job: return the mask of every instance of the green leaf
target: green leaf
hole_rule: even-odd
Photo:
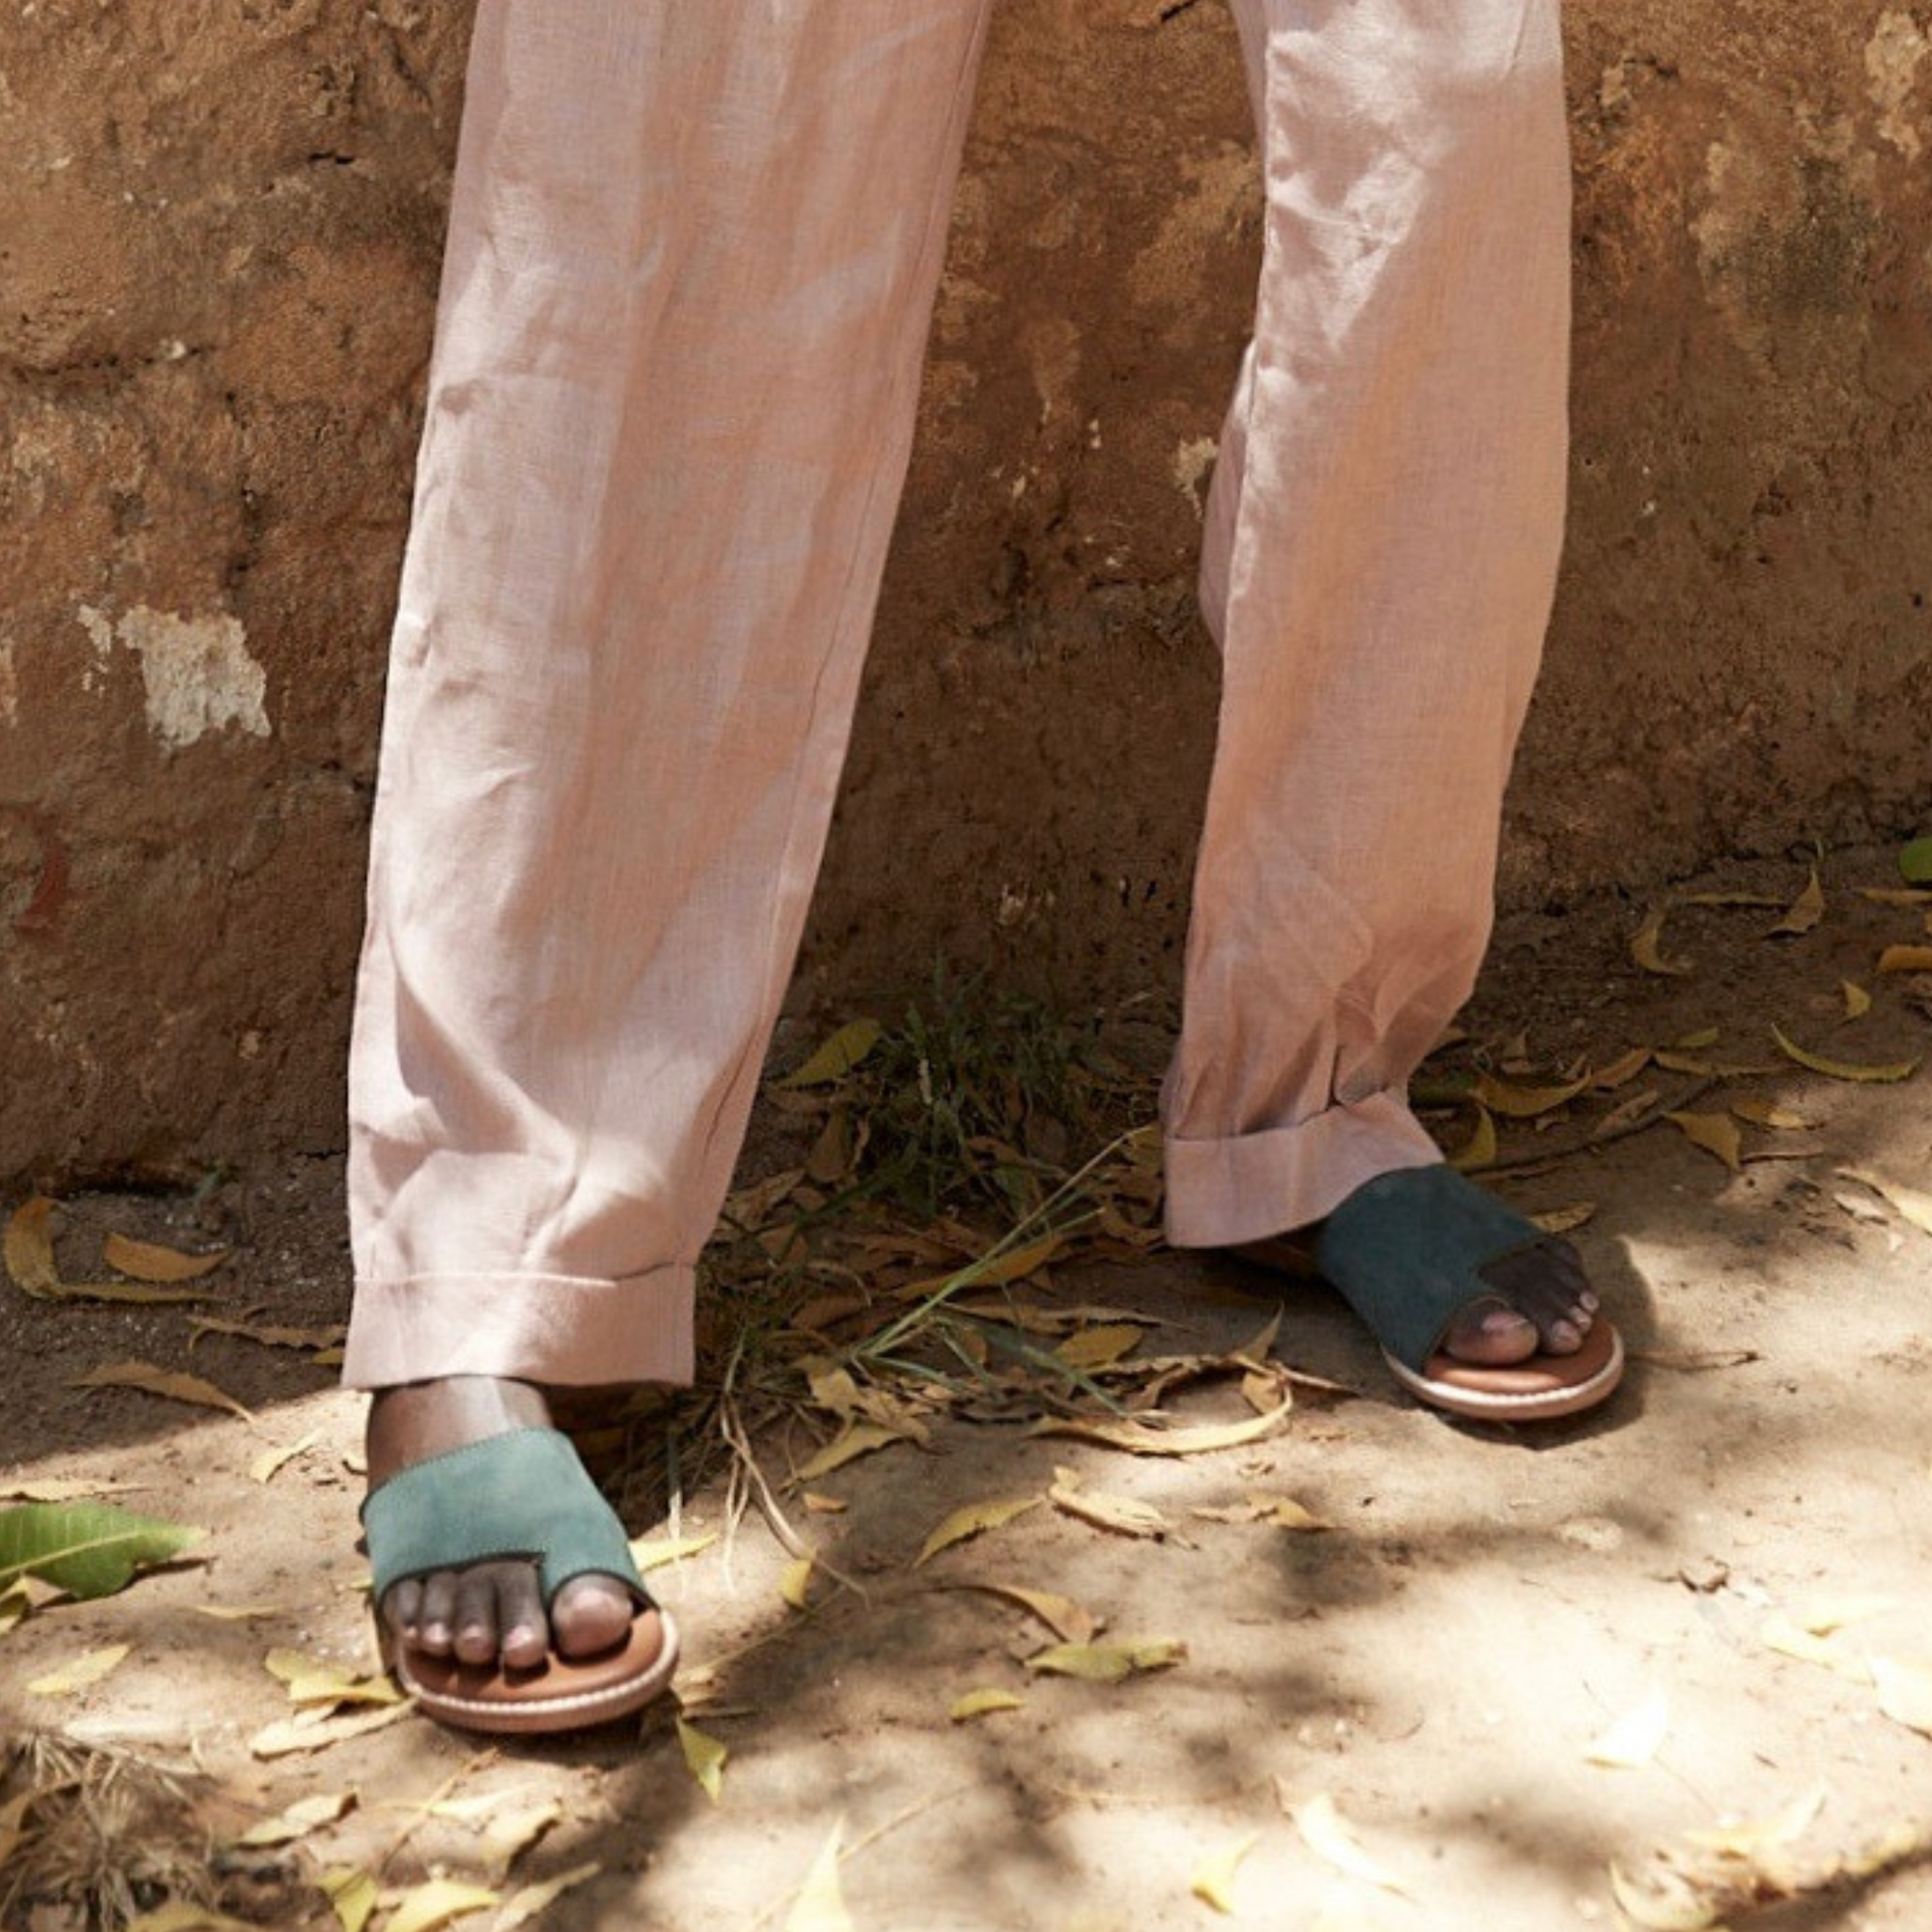
[[[1932,885],[1932,837],[1924,837],[1907,844],[1899,853],[1898,863],[1901,876],[1911,885]]]
[[[0,1512],[0,1591],[25,1576],[34,1576],[82,1599],[111,1595],[126,1587],[139,1567],[170,1561],[206,1536],[202,1529],[163,1522],[102,1504],[29,1504]]]

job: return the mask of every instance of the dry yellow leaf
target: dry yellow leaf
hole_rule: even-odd
[[[1881,952],[1874,969],[1880,975],[1899,973],[1932,973],[1932,945],[1890,945]]]
[[[1488,1074],[1478,1077],[1475,1090],[1478,1100],[1493,1113],[1512,1119],[1531,1119],[1557,1110],[1579,1097],[1591,1084],[1587,1077],[1553,1085],[1531,1086],[1506,1082]]]
[[[1820,1782],[1772,1818],[1703,1831],[1686,1832],[1685,1838],[1691,1845],[1734,1858],[1752,1860],[1765,1851],[1776,1851],[1801,1837],[1821,1813],[1828,1797],[1827,1788]]]
[[[1661,1867],[1640,1883],[1612,1863],[1609,1868],[1611,1887],[1618,1906],[1627,1919],[1645,1932],[1708,1932],[1719,1923],[1720,1909],[1717,1903],[1696,1889],[1683,1874]]]
[[[30,1681],[25,1687],[30,1695],[43,1698],[61,1698],[73,1695],[100,1682],[120,1665],[132,1651],[129,1644],[116,1644],[90,1651],[55,1672]]]
[[[1821,922],[1826,910],[1825,897],[1818,870],[1814,868],[1805,889],[1786,910],[1782,918],[1768,930],[1767,936],[1802,935],[1811,931]]]
[[[840,1820],[832,1829],[803,1883],[785,1923],[784,1932],[857,1932],[843,1899],[839,1873],[844,1820]]]
[[[1725,1113],[1667,1113],[1662,1117],[1671,1122],[1695,1145],[1716,1157],[1733,1173],[1741,1172],[1741,1138],[1736,1122]]]
[[[21,1501],[43,1503],[64,1503],[103,1496],[137,1492],[148,1485],[122,1482],[104,1478],[56,1478],[0,1484],[0,1501]]]
[[[719,1540],[716,1532],[695,1537],[666,1539],[636,1539],[629,1544],[632,1559],[641,1575],[694,1558],[712,1546]]]
[[[402,1695],[386,1677],[356,1677],[327,1662],[291,1648],[274,1648],[264,1657],[264,1668],[286,1686],[290,1702],[298,1707],[323,1706],[332,1709],[344,1705],[391,1705],[400,1702]]]
[[[363,1932],[379,1901],[379,1891],[375,1878],[366,1870],[353,1867],[328,1867],[318,1875],[317,1883],[327,1896],[344,1932]]]
[[[1269,1496],[1256,1494],[1248,1499],[1261,1510],[1261,1519],[1278,1528],[1297,1534],[1323,1533],[1330,1531],[1333,1526],[1311,1512],[1294,1498]]]
[[[1120,1323],[1083,1328],[1068,1337],[1054,1352],[1068,1367],[1080,1370],[1093,1370],[1111,1366],[1132,1352],[1141,1340],[1143,1331],[1139,1325]]]
[[[805,1174],[808,1179],[824,1186],[833,1186],[848,1174],[858,1152],[850,1116],[841,1108],[835,1108],[828,1117],[806,1160]]]
[[[1809,1131],[1821,1124],[1796,1112],[1766,1100],[1748,1098],[1731,1103],[1730,1111],[1744,1122],[1775,1131]]]
[[[1042,1497],[1033,1496],[993,1500],[967,1505],[952,1512],[928,1535],[913,1562],[912,1568],[921,1567],[933,1557],[949,1547],[999,1528],[1041,1503]]]
[[[236,1842],[245,1847],[273,1847],[289,1844],[316,1830],[340,1820],[357,1801],[353,1790],[330,1794],[322,1794],[299,1801],[280,1814],[249,1829]]]
[[[290,1605],[283,1603],[269,1603],[253,1605],[230,1605],[198,1603],[192,1606],[195,1612],[216,1621],[241,1622],[266,1619],[290,1613]]]
[[[808,1491],[801,1495],[800,1499],[807,1513],[825,1515],[846,1513],[850,1506],[845,1500],[821,1493]]]
[[[1821,1666],[1860,1680],[1867,1679],[1869,1674],[1863,1663],[1840,1644],[1806,1630],[1785,1615],[1773,1614],[1760,1625],[1759,1638],[1768,1648],[1795,1659]]]
[[[750,1232],[761,1231],[768,1216],[804,1178],[802,1168],[775,1174],[762,1181],[736,1191],[729,1196],[722,1211],[722,1217],[728,1225]]]
[[[1656,1089],[1646,1087],[1627,1097],[1591,1127],[1591,1138],[1599,1140],[1616,1133],[1634,1124],[1657,1105],[1661,1095]]]
[[[1932,1193],[1866,1170],[1846,1168],[1837,1171],[1845,1177],[1855,1180],[1880,1194],[1903,1218],[1922,1231],[1932,1234]]]
[[[313,1432],[286,1448],[270,1449],[255,1458],[249,1465],[249,1476],[259,1484],[268,1484],[282,1468],[320,1444],[323,1439],[320,1432]]]
[[[1278,1798],[1310,1850],[1333,1867],[1353,1877],[1401,1895],[1409,1895],[1406,1886],[1362,1848],[1338,1813],[1330,1796],[1324,1793],[1294,1801],[1278,1779]]]
[[[1055,1234],[990,1259],[974,1263],[966,1271],[977,1286],[1009,1286],[1022,1281],[1037,1272],[1065,1246],[1065,1236]]]
[[[34,1298],[145,1306],[175,1305],[204,1299],[206,1291],[135,1286],[127,1283],[66,1283],[60,1276],[54,1255],[52,1218],[58,1204],[45,1196],[28,1199],[9,1219],[4,1236],[4,1258],[7,1271],[21,1291]]]
[[[123,1922],[122,1932],[257,1932],[246,1922],[186,1900],[172,1900],[163,1905]]]
[[[1592,1072],[1590,1085],[1601,1091],[1614,1091],[1628,1084],[1642,1073],[1649,1065],[1653,1056],[1652,1049],[1646,1046],[1638,1046],[1630,1049],[1602,1067]]]
[[[1529,1217],[1535,1225],[1547,1233],[1561,1236],[1577,1230],[1588,1224],[1597,1213],[1597,1204],[1591,1201],[1583,1201],[1567,1207],[1535,1214]]]
[[[1668,1730],[1669,1711],[1667,1695],[1659,1689],[1619,1720],[1586,1748],[1585,1757],[1591,1763],[1612,1768],[1642,1768],[1654,1759]]]
[[[195,1254],[109,1232],[103,1244],[102,1257],[108,1266],[137,1280],[157,1284],[176,1284],[201,1279],[221,1266],[229,1257],[228,1249]]]
[[[9,1219],[4,1238],[4,1259],[8,1274],[18,1288],[31,1297],[42,1298],[58,1293],[62,1285],[53,1252],[52,1217],[57,1203],[44,1196],[34,1196],[20,1206]]]
[[[500,1881],[517,1859],[539,1842],[566,1815],[561,1801],[550,1799],[504,1812],[490,1820],[483,1831],[482,1849],[483,1858],[493,1879]]]
[[[1171,1531],[1172,1525],[1159,1509],[1138,1500],[1085,1490],[1076,1471],[1061,1467],[1055,1470],[1055,1481],[1046,1498],[1058,1510],[1095,1527],[1136,1538],[1160,1540]]]
[[[1003,1583],[964,1581],[940,1585],[940,1588],[974,1590],[1011,1600],[1037,1618],[1062,1641],[1073,1643],[1089,1643],[1100,1627],[1100,1622],[1081,1606],[1066,1596]]]
[[[1908,1078],[1917,1070],[1918,1060],[1881,1064],[1867,1064],[1837,1061],[1808,1051],[1790,1040],[1777,1027],[1772,1026],[1773,1036],[1781,1051],[1795,1063],[1831,1078],[1860,1083],[1894,1083]]]
[[[787,1562],[781,1575],[779,1587],[781,1598],[789,1608],[800,1613],[807,1608],[809,1587],[815,1568],[815,1559],[809,1555]]]
[[[1801,1628],[1814,1636],[1827,1637],[1852,1624],[1887,1614],[1902,1607],[1897,1598],[1873,1593],[1860,1595],[1825,1597],[1809,1603],[1799,1611],[1796,1620]]]
[[[0,1593],[0,1637],[5,1637],[23,1620],[32,1608],[32,1596],[21,1584],[16,1583]]]
[[[1885,1830],[1855,1855],[1845,1861],[1844,1870],[1855,1878],[1867,1878],[1891,1866],[1920,1856],[1930,1842],[1924,1828],[1901,1820]]]
[[[730,1751],[721,1741],[701,1731],[680,1716],[676,1721],[676,1729],[686,1764],[696,1782],[714,1805],[721,1803],[724,1773]]]
[[[843,1078],[869,1055],[883,1035],[885,1030],[877,1020],[862,1017],[836,1030],[794,1072],[773,1083],[781,1089],[794,1090],[833,1083]]]
[[[398,1903],[392,1915],[385,1922],[382,1932],[435,1932],[454,1921],[499,1904],[499,1894],[487,1888],[440,1877],[411,1888]]]
[[[989,1289],[1013,1286],[1037,1273],[1066,1246],[1066,1236],[1055,1233],[1022,1247],[973,1259],[950,1274],[919,1280],[894,1292],[897,1300],[920,1303],[938,1294],[956,1293],[959,1288]],[[987,1314],[996,1319],[1016,1319],[1019,1311],[1010,1308],[973,1310],[969,1304],[954,1302],[963,1311]]]
[[[251,1412],[211,1383],[185,1373],[165,1371],[153,1364],[141,1361],[126,1361],[97,1369],[70,1381],[68,1386],[79,1388],[131,1388],[190,1405],[217,1409],[253,1423]]]
[[[1450,1168],[1459,1173],[1476,1173],[1493,1166],[1499,1156],[1499,1143],[1493,1116],[1485,1106],[1477,1102],[1474,1109],[1476,1117],[1474,1127],[1465,1141],[1449,1159]]]
[[[1870,902],[1888,906],[1909,908],[1932,903],[1932,891],[1908,888],[1859,888],[1859,895]]]
[[[1902,1660],[1874,1654],[1866,1660],[1882,1714],[1893,1721],[1932,1737],[1932,1663]]]
[[[1873,1005],[1870,993],[1855,982],[1844,980],[1842,986],[1846,1021],[1856,1021],[1868,1013]]]
[[[1034,1436],[1065,1436],[1096,1443],[1134,1454],[1162,1456],[1181,1456],[1218,1451],[1257,1442],[1278,1432],[1285,1424],[1293,1408],[1292,1391],[1283,1383],[1281,1400],[1275,1409],[1242,1423],[1222,1426],[1156,1428],[1145,1422],[1101,1422],[1072,1419],[1053,1419],[1035,1425],[1028,1433]]]
[[[254,1756],[268,1758],[319,1750],[358,1738],[411,1716],[414,1707],[405,1701],[387,1707],[365,1708],[340,1713],[317,1707],[271,1725],[251,1737],[248,1747]]]
[[[1701,1051],[1717,1044],[1721,1037],[1721,1030],[1715,1027],[1707,1027],[1684,1035],[1669,1042],[1670,1047],[1681,1052],[1692,1052]]]
[[[1686,977],[1695,971],[1694,962],[1667,959],[1662,952],[1662,934],[1669,907],[1660,906],[1652,909],[1629,941],[1630,956],[1642,970],[1659,976]]]
[[[191,1318],[191,1347],[209,1332],[250,1340],[264,1346],[315,1352],[319,1355],[340,1343],[345,1335],[345,1327],[341,1324],[312,1328],[260,1323],[232,1317],[198,1315]]]
[[[850,1423],[839,1437],[816,1452],[794,1471],[794,1480],[801,1483],[817,1480],[858,1458],[898,1442],[907,1440],[901,1432],[875,1423],[854,1421]]]
[[[1066,1676],[1086,1681],[1116,1683],[1136,1674],[1173,1667],[1186,1659],[1186,1645],[1177,1639],[1151,1639],[1110,1643],[1064,1644],[1051,1647],[1025,1660],[1026,1669],[1038,1673]]]
[[[989,1688],[972,1691],[955,1700],[949,1711],[949,1720],[955,1724],[966,1723],[991,1714],[1024,1710],[1025,1700],[1008,1691]]]
[[[600,1874],[603,1868],[600,1863],[592,1862],[577,1866],[549,1880],[523,1887],[509,1896],[497,1918],[491,1922],[490,1932],[517,1932],[517,1928],[536,1922],[541,1914],[562,1894]]]
[[[1233,1888],[1240,1866],[1259,1843],[1262,1835],[1257,1831],[1229,1848],[1205,1858],[1196,1867],[1190,1879],[1190,1891],[1217,1912],[1231,1916],[1236,1912],[1233,1896]]]

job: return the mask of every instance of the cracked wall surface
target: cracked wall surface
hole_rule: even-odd
[[[386,631],[404,523],[469,9],[387,0],[36,0],[0,21],[0,1028],[8,1075],[0,1175],[151,1171],[341,1142],[341,1075]],[[1574,0],[1566,12],[1577,182],[1578,359],[1571,542],[1548,662],[1512,792],[1502,891],[1512,906],[1547,904],[1605,882],[1640,891],[1719,854],[1916,828],[1932,815],[1932,418],[1931,11],[1862,0]],[[1218,0],[1006,0],[998,16],[927,371],[921,429],[845,791],[795,1000],[847,1004],[925,976],[939,951],[1071,1002],[1173,988],[1215,702],[1215,662],[1191,610],[1199,500],[1252,299],[1259,231],[1255,169],[1231,26]]]

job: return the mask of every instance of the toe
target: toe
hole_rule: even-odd
[[[1455,1316],[1443,1340],[1445,1351],[1460,1361],[1487,1366],[1505,1366],[1522,1361],[1537,1352],[1540,1340],[1538,1327],[1521,1313],[1494,1298],[1476,1303]]]
[[[627,1636],[635,1610],[631,1594],[613,1578],[591,1575],[574,1579],[559,1593],[551,1613],[559,1653],[574,1658],[590,1656],[614,1647]]]
[[[417,1633],[417,1640],[428,1654],[439,1656],[449,1656],[454,1648],[457,1587],[458,1579],[455,1574],[445,1572],[432,1575],[422,1581]]]
[[[502,1663],[514,1669],[532,1669],[543,1663],[550,1649],[550,1625],[545,1615],[537,1574],[530,1565],[518,1565],[505,1572],[498,1585],[496,1596],[500,1635],[499,1650]]]
[[[391,1637],[399,1641],[416,1642],[420,1633],[422,1588],[420,1580],[412,1578],[396,1583],[383,1598],[382,1619]]]
[[[456,1656],[465,1664],[489,1665],[499,1657],[499,1634],[496,1574],[487,1566],[460,1572],[455,1589],[454,1648]]]

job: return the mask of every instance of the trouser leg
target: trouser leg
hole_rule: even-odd
[[[1260,128],[1268,205],[1256,334],[1227,424],[1207,517],[1202,603],[1225,655],[1220,738],[1195,885],[1181,1041],[1166,1094],[1171,1237],[1188,1246],[1236,1243],[1317,1219],[1375,1173],[1440,1158],[1406,1104],[1406,1081],[1471,987],[1489,932],[1501,798],[1548,619],[1564,516],[1569,303],[1569,185],[1557,0],[1236,1]]]
[[[922,350],[989,0],[710,0],[617,7],[592,0],[483,0],[476,30],[416,501],[393,648],[351,1066],[350,1205],[357,1287],[345,1374],[357,1386],[476,1372],[563,1382],[684,1378],[690,1372],[692,1269],[727,1186],[825,836],[912,426]]]

